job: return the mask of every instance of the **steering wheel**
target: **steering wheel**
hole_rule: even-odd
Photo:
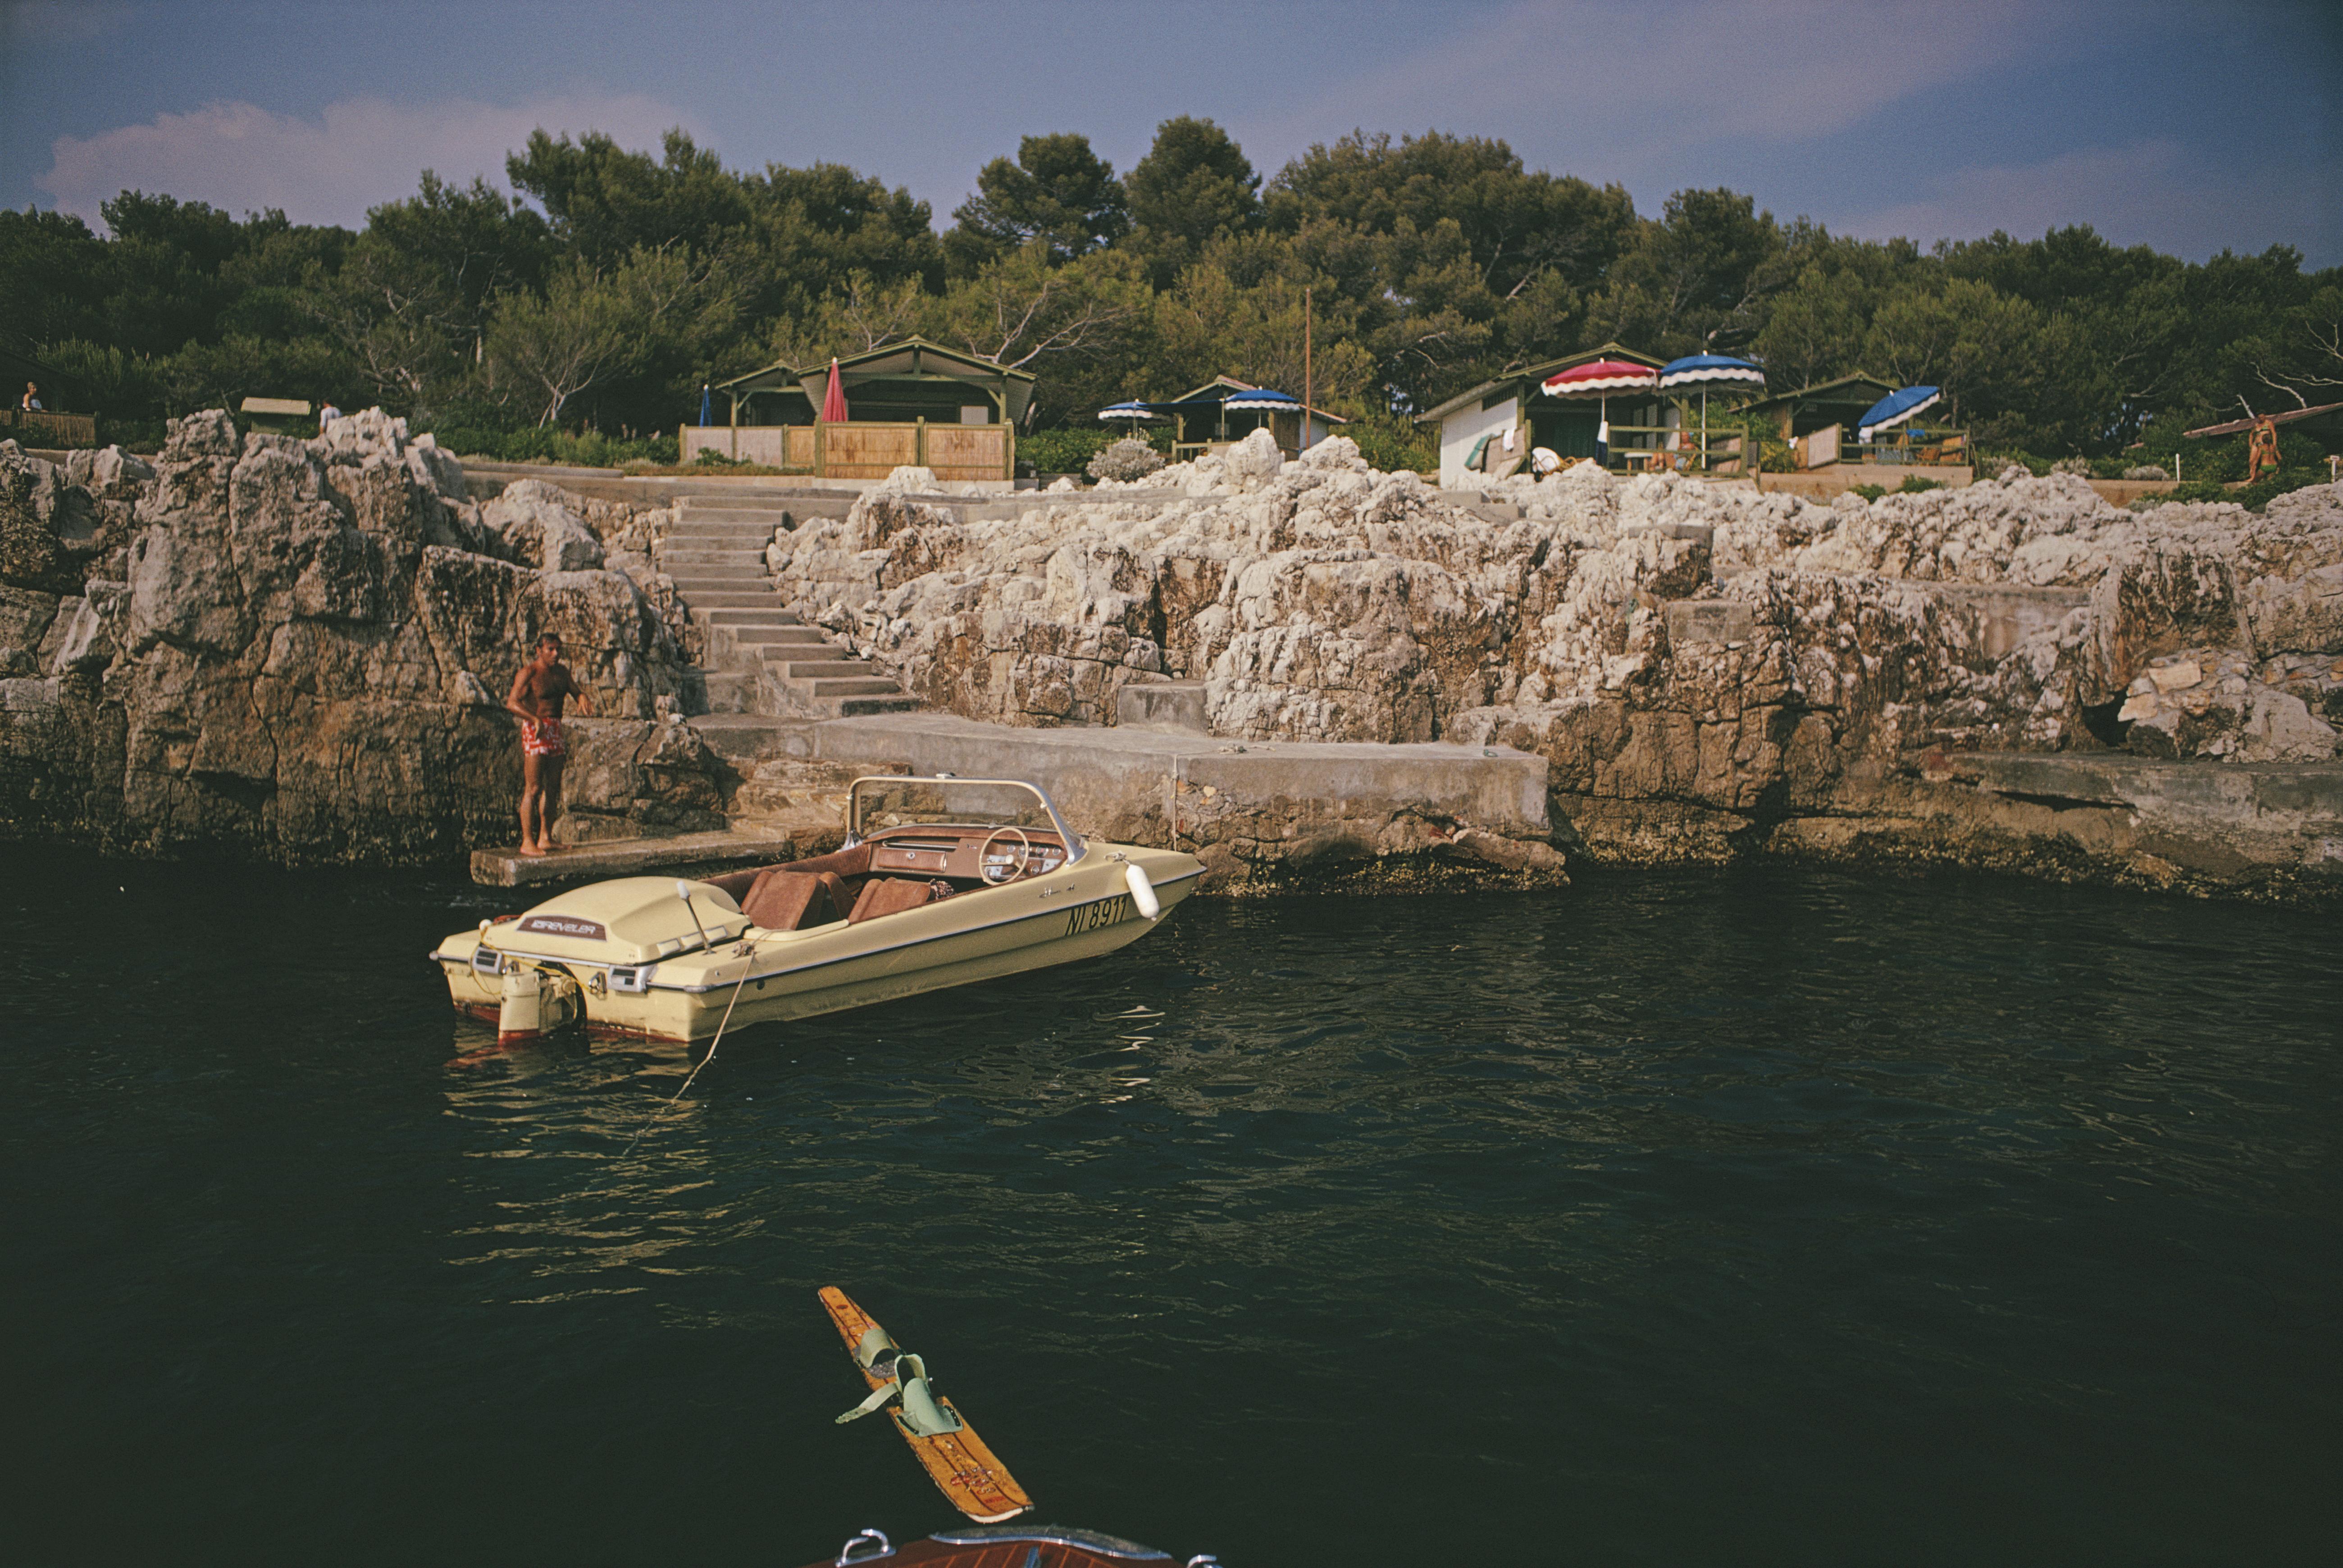
[[[980,876],[989,884],[999,886],[1013,882],[1027,874],[1032,851],[1031,840],[1022,829],[1011,826],[1004,826],[994,830],[982,841],[979,855]],[[1013,861],[1005,856],[996,860],[991,853],[995,841],[1012,834],[1020,843],[1020,849]],[[1006,875],[996,875],[996,870],[1006,871]]]

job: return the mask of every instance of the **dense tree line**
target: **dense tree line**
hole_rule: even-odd
[[[1317,393],[1388,442],[1405,417],[1505,370],[1614,339],[1665,357],[1708,349],[1759,358],[1780,390],[1857,370],[1946,387],[1958,418],[1990,441],[2049,455],[2111,453],[2165,427],[2343,398],[2343,268],[2308,272],[2289,247],[2196,263],[2108,242],[2086,226],[1936,246],[1848,239],[1803,219],[1785,224],[1732,190],[1679,190],[1646,218],[1623,188],[1529,169],[1501,140],[1356,134],[1309,150],[1267,180],[1212,121],[1181,116],[1161,125],[1149,154],[1121,176],[1077,134],[1038,135],[990,163],[940,235],[926,203],[840,165],[737,173],[679,132],[655,155],[538,133],[507,164],[515,197],[423,175],[416,196],[375,208],[358,234],[127,191],[104,206],[108,236],[55,211],[0,212],[0,328],[68,377],[120,428],[254,393],[375,403],[442,427],[649,431],[690,417],[699,385],[783,359],[804,362],[917,333],[1038,373],[1037,423],[1071,422],[1123,396],[1167,396],[1222,372],[1300,392],[1307,291]]]

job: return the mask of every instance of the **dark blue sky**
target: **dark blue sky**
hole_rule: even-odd
[[[1806,214],[1845,232],[1932,240],[2078,222],[2191,257],[2290,243],[2318,266],[2343,264],[2343,4],[2077,0],[1600,5],[1561,0],[1412,4],[1039,3],[692,4],[264,5],[0,0],[0,203],[61,206],[96,218],[98,201],[128,185],[242,209],[277,205],[300,220],[359,224],[368,205],[410,193],[422,166],[457,179],[490,175],[530,127],[606,130],[636,146],[679,123],[736,166],[843,161],[930,201],[943,227],[982,163],[1032,132],[1081,130],[1121,170],[1143,154],[1161,119],[1191,112],[1227,125],[1262,171],[1354,127],[1503,136],[1533,166],[1625,185],[1648,215],[1676,187],[1728,184],[1783,217]]]

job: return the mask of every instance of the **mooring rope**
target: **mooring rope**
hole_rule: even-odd
[[[715,1057],[727,1030],[735,1007],[753,968],[754,939],[741,944],[750,951],[746,955],[742,974],[736,984],[709,1051],[702,1060],[692,1068],[683,1083],[670,1099],[660,1106],[643,1122],[620,1155],[618,1163],[623,1164],[651,1129],[688,1091],[700,1072]]]

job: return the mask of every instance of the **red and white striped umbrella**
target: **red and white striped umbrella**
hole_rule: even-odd
[[[1655,372],[1649,367],[1614,359],[1600,359],[1562,370],[1541,384],[1544,391],[1551,397],[1600,397],[1638,391],[1650,391],[1655,387]]]

